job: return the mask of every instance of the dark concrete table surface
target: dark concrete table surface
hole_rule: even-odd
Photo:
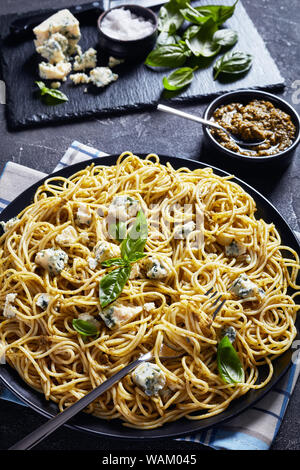
[[[195,123],[172,116],[168,117],[163,113],[155,112],[139,113],[123,116],[36,129],[12,133],[7,131],[5,117],[5,105],[0,105],[0,173],[8,160],[46,172],[51,172],[74,139],[109,153],[120,153],[125,150],[131,150],[136,153],[154,152],[159,154],[174,155],[190,158],[215,164],[215,155],[203,147],[202,127]],[[286,87],[280,94],[300,112],[300,59],[299,55],[300,33],[300,17],[299,0],[243,0],[243,4],[259,31],[286,81]],[[292,164],[287,170],[252,176],[235,168],[229,168],[226,160],[218,165],[240,176],[268,197],[294,229],[299,230],[298,222],[300,215],[300,146]],[[172,440],[149,441],[144,443],[132,442],[102,438],[61,428],[35,449],[54,450],[104,450],[109,451],[134,449],[138,451],[178,451],[194,453],[207,447],[188,442],[176,442]],[[46,420],[28,408],[6,402],[0,400],[0,449],[6,449]],[[298,381],[279,432],[271,449],[300,449],[300,381]],[[72,2],[67,0],[0,0],[0,14],[28,11],[41,8],[60,8]],[[188,111],[202,114],[205,104],[196,104],[183,107]],[[74,4],[84,3],[84,0],[73,0]]]

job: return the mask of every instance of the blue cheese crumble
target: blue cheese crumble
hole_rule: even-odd
[[[36,301],[36,305],[42,309],[42,310],[46,310],[49,304],[52,297],[49,294],[45,293],[41,293],[38,297]]]
[[[246,274],[241,274],[234,282],[230,290],[238,297],[242,299],[253,300],[257,299],[260,300],[265,296],[264,290],[260,288],[253,282],[249,278]]]
[[[75,73],[77,74],[72,74],[71,73],[70,78],[73,82],[75,86],[76,85],[85,84],[90,82],[90,79],[88,75],[84,73]]]
[[[90,209],[87,205],[83,204],[80,204],[77,210],[77,211],[75,219],[76,223],[81,224],[90,225],[92,220],[92,214]]]
[[[67,227],[61,231],[61,233],[56,236],[55,241],[59,244],[63,246],[68,246],[76,242],[78,235],[74,227],[70,226]]]
[[[107,327],[111,329],[118,327],[128,320],[132,319],[141,312],[143,308],[139,306],[127,306],[119,302],[114,302],[100,311],[99,314],[105,323]]]
[[[2,228],[5,233],[9,231],[9,230],[15,226],[20,219],[16,218],[18,217],[14,217],[10,219],[7,222],[1,221],[0,224]]]
[[[157,258],[153,257],[149,257],[144,261],[144,265],[146,272],[146,277],[152,279],[163,279],[167,277],[169,275],[170,271],[169,267],[160,260]]]
[[[40,46],[35,49],[43,58],[47,59],[49,63],[53,64],[57,64],[57,63],[66,61],[66,52],[68,48],[68,41],[66,37],[59,33],[55,33],[46,41]]]
[[[231,343],[233,343],[235,341],[236,337],[236,331],[234,327],[232,326],[230,326],[223,329],[222,328],[221,335],[222,337],[227,336]]]
[[[38,252],[35,258],[35,263],[48,270],[51,275],[58,275],[64,269],[65,265],[68,261],[68,255],[62,250],[50,248],[48,249],[42,250]]]
[[[90,71],[90,80],[95,86],[100,88],[104,87],[117,80],[118,79],[118,75],[113,73],[110,68],[106,67],[97,67]]]
[[[245,254],[246,252],[246,247],[240,242],[233,240],[231,243],[225,246],[225,252],[226,256],[231,257],[238,257]]]
[[[109,59],[108,63],[108,67],[112,69],[113,68],[123,63],[124,63],[124,59],[119,59],[112,56],[110,56]]]
[[[182,239],[186,238],[195,230],[196,226],[195,222],[191,221],[190,221],[183,224],[176,225],[174,231],[174,239]]]
[[[133,217],[135,217],[140,209],[140,205],[139,201],[129,196],[125,195],[115,196],[112,201],[108,209],[107,217],[111,219],[125,221]]]
[[[79,54],[75,56],[75,60],[73,66],[73,70],[76,71],[81,71],[90,68],[90,69],[94,69],[96,67],[97,63],[97,51],[93,48],[89,48],[85,53]]]
[[[59,62],[59,63],[55,65],[45,62],[41,62],[39,65],[39,73],[40,77],[44,79],[49,80],[55,79],[65,81],[68,74],[70,73],[71,69],[71,64],[67,62]]]
[[[166,378],[164,373],[157,365],[148,362],[144,362],[135,369],[132,374],[132,378],[135,383],[142,388],[147,396],[151,396],[156,395],[165,387],[166,382]]]
[[[14,318],[16,315],[17,311],[16,309],[13,305],[17,296],[17,293],[10,293],[6,295],[4,308],[3,311],[3,316],[9,319]]]

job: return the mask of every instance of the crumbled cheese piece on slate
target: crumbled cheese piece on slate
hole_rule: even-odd
[[[123,323],[131,319],[132,319],[142,311],[144,307],[136,306],[127,306],[119,302],[115,302],[100,311],[99,314],[104,321],[107,327],[110,328],[119,327]]]
[[[77,240],[78,236],[77,232],[76,232],[75,228],[70,225],[63,229],[61,233],[56,236],[55,240],[58,244],[67,246],[72,244]]]
[[[146,395],[151,396],[158,394],[159,391],[163,389],[166,383],[166,378],[164,372],[155,364],[145,362],[141,364],[133,371],[132,376],[134,382],[143,389]]]
[[[188,222],[183,224],[176,225],[174,231],[174,239],[182,239],[187,238],[189,234],[193,232],[195,230],[196,226],[195,222],[191,221]]]
[[[71,73],[70,78],[76,86],[77,85],[91,82],[89,76],[84,73],[75,73],[77,74],[72,74]]]
[[[82,54],[77,55],[75,56],[75,60],[73,66],[74,71],[79,71],[84,70],[88,68],[93,69],[96,67],[97,63],[97,52],[94,48],[89,48],[87,51]]]
[[[49,63],[54,64],[65,61],[67,56],[65,54],[68,48],[68,41],[66,37],[59,33],[55,33],[46,41],[40,46],[35,49],[41,56],[49,61]]]
[[[108,67],[112,69],[113,68],[123,63],[124,63],[124,59],[120,59],[110,56],[109,59],[108,63]]]
[[[17,217],[14,217],[10,219],[6,222],[2,221],[0,223],[1,227],[2,225],[3,230],[5,233],[15,226],[16,224],[19,220]]]
[[[43,293],[39,295],[36,301],[36,305],[44,310],[46,310],[52,297],[48,294],[47,293]]]
[[[33,31],[36,37],[35,41],[34,41],[36,48],[42,45],[46,41],[54,34],[59,33],[67,38],[68,42],[68,49],[67,53],[70,55],[74,54],[78,42],[81,36],[79,25],[79,21],[75,18],[69,10],[63,9],[51,16],[39,25],[34,28]]]
[[[90,209],[87,205],[83,204],[80,204],[77,210],[76,217],[76,222],[80,224],[90,225],[92,218],[92,214]]]
[[[110,68],[106,67],[97,67],[90,71],[90,79],[93,84],[97,87],[104,87],[118,79],[118,75],[113,73]]]
[[[65,81],[68,74],[70,73],[71,69],[71,64],[67,62],[59,62],[58,64],[54,65],[49,63],[43,62],[42,61],[39,65],[39,74],[41,78],[50,80],[52,79],[56,79]]]
[[[57,89],[61,87],[61,83],[57,81],[53,81],[55,82],[52,82],[50,86],[52,87],[50,88]]]
[[[64,268],[66,263],[68,262],[68,255],[62,250],[50,248],[48,249],[42,250],[38,252],[35,258],[35,263],[48,270],[50,274],[55,275],[59,274]]]

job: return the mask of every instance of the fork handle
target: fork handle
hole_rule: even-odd
[[[147,353],[123,368],[100,385],[66,409],[47,421],[47,422],[38,428],[21,440],[12,446],[9,450],[29,450],[48,436],[79,412],[88,406],[92,402],[124,377],[134,369],[142,362],[149,359]]]

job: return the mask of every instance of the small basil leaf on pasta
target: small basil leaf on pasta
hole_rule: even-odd
[[[239,383],[244,382],[244,371],[240,360],[238,355],[236,351],[232,345],[227,335],[225,335],[220,342],[218,346],[217,353],[217,361],[219,373],[223,381],[227,383]]]
[[[139,211],[132,227],[129,231],[126,239],[122,241],[121,248],[121,254],[123,259],[129,262],[131,257],[137,253],[143,253],[145,245],[147,240],[148,234],[147,220],[143,211]]]
[[[136,252],[138,253],[133,253],[128,256],[128,262],[130,263],[134,263],[142,259],[146,256],[146,254],[141,252]]]
[[[99,294],[101,307],[103,308],[111,303],[118,298],[122,291],[130,275],[131,270],[131,266],[129,265],[123,267],[117,268],[112,271],[103,277],[100,282]]]
[[[103,267],[120,266],[125,266],[128,264],[123,260],[125,259],[119,258],[112,258],[105,261],[101,262],[101,266]]]
[[[126,224],[123,222],[118,222],[109,225],[108,230],[109,233],[113,238],[121,243],[125,238],[126,236]]]
[[[76,330],[80,335],[85,336],[94,336],[98,334],[99,332],[96,326],[91,323],[91,322],[79,319],[73,319],[72,323],[74,330]]]

